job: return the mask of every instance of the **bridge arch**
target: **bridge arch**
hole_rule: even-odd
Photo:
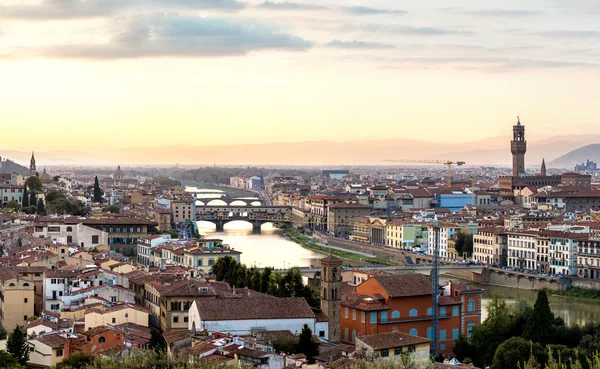
[[[262,202],[258,201],[254,200],[256,201],[253,201],[249,204],[252,206],[261,206],[262,204]]]
[[[220,199],[214,199],[210,201],[205,205],[210,206],[226,206],[228,205],[227,202],[224,201]]]
[[[234,200],[229,203],[230,206],[246,206],[249,204],[243,200]]]

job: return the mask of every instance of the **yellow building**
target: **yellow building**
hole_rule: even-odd
[[[33,367],[42,367],[49,368],[53,367],[64,359],[66,354],[65,347],[67,341],[66,337],[56,334],[39,337],[28,341],[28,342],[31,347],[31,350],[29,355],[28,366]]]
[[[356,350],[355,355],[369,360],[402,363],[406,367],[428,367],[430,363],[430,354],[431,340],[425,338],[398,332],[394,333],[384,333],[360,336],[356,336]]]
[[[386,223],[386,245],[389,247],[398,248],[402,248],[402,237],[403,221],[400,219],[394,219]]]
[[[9,332],[17,325],[21,326],[25,324],[27,320],[35,315],[34,311],[35,301],[34,283],[23,279],[18,272],[11,268],[0,268],[0,316],[2,320],[2,324]]]
[[[172,200],[171,202],[172,218],[174,223],[178,223],[191,221],[195,221],[196,216],[195,211],[195,199],[192,197],[186,197]]]
[[[84,318],[86,331],[99,326],[118,325],[126,323],[131,323],[142,326],[147,327],[149,326],[149,311],[142,307],[130,304],[121,304],[105,310],[91,308],[85,314]]]

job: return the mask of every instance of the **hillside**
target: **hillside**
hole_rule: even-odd
[[[0,162],[0,173],[16,173],[24,175],[28,175],[29,173],[29,169],[23,166],[16,163],[9,159],[2,158]]]
[[[559,157],[548,164],[549,167],[556,168],[564,168],[573,169],[575,165],[580,164],[588,159],[596,162],[600,162],[600,144],[592,144],[590,145],[584,146],[572,151],[571,151],[564,155]]]

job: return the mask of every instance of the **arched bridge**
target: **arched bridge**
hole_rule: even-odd
[[[270,222],[288,222],[291,214],[291,207],[287,206],[204,206],[196,205],[196,220],[212,222],[216,225],[217,231],[223,231],[224,225],[229,222],[239,220],[250,222],[253,226],[253,230],[260,231],[262,224]]]
[[[419,265],[389,266],[383,266],[371,265],[363,266],[341,267],[345,270],[370,271],[381,271],[403,273],[416,273],[428,275],[431,275],[433,265],[421,264]],[[475,273],[480,274],[484,271],[484,266],[471,265],[439,264],[439,273],[442,274],[451,273],[458,270],[464,270]],[[310,277],[314,277],[315,273],[320,272],[322,267],[299,267],[299,269],[304,276]],[[288,271],[287,270],[279,270],[281,271]]]
[[[210,206],[214,207],[221,206],[260,206],[264,205],[264,201],[260,199],[256,198],[246,197],[238,198],[234,198],[225,196],[220,198],[197,198],[196,202],[197,206]]]

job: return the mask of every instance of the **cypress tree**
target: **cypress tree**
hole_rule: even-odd
[[[6,349],[21,365],[25,365],[29,358],[29,347],[26,341],[26,333],[17,326],[15,328],[7,340]]]
[[[31,193],[29,199],[29,205],[31,206],[35,206],[37,203],[37,199],[35,191]]]
[[[96,203],[103,203],[102,194],[102,192],[99,185],[98,177],[96,175],[95,180],[93,192],[93,201]]]
[[[27,185],[24,185],[24,187],[22,199],[22,207],[28,207],[29,205],[29,196],[27,188]]]
[[[46,215],[44,202],[43,199],[40,198],[37,203],[36,212],[39,215]]]
[[[548,344],[552,336],[554,325],[554,315],[550,308],[548,298],[545,290],[539,290],[536,301],[534,305],[533,311],[527,320],[524,327],[523,334],[524,338],[543,344]]]

